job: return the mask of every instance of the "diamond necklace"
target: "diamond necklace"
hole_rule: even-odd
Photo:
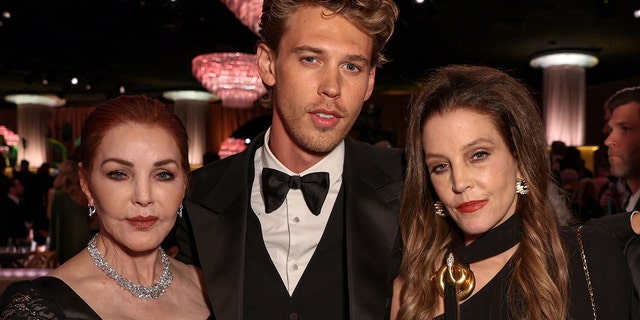
[[[132,282],[122,275],[118,273],[109,265],[104,256],[98,251],[96,243],[97,233],[89,242],[87,249],[95,265],[105,273],[106,275],[115,280],[118,285],[128,291],[134,296],[140,299],[146,300],[151,299],[157,299],[164,293],[171,283],[173,278],[169,259],[162,247],[158,248],[160,252],[163,265],[163,272],[160,278],[151,286],[145,286],[138,284]]]

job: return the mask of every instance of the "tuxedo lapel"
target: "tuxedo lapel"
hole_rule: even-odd
[[[244,208],[241,203],[241,196],[228,210],[235,210],[236,214],[230,212],[214,213],[196,204],[185,201],[185,206],[190,214],[199,257],[203,272],[204,283],[216,317],[220,319],[240,319],[242,304],[242,275],[244,263],[244,249],[246,214],[240,214]]]
[[[397,214],[400,193],[402,186],[401,175],[396,173],[402,169],[401,157],[396,158],[397,163],[387,163],[388,167],[398,165],[390,171],[380,165],[380,162],[372,161],[371,147],[364,149],[362,145],[347,138],[345,154],[344,186],[345,190],[347,253],[350,311],[351,319],[367,319],[380,318],[384,313],[391,288],[391,284],[400,262],[401,249],[396,241],[399,237]]]
[[[250,190],[249,175],[253,175],[253,157],[257,148],[262,145],[262,135],[255,139],[256,143],[242,153],[235,156],[241,158],[211,168],[204,168],[204,170],[213,170],[211,176],[206,172],[197,175],[191,186],[195,192],[184,203],[190,218],[208,296],[217,319],[242,319],[243,281],[247,216],[249,201],[248,197]],[[211,189],[212,177],[216,179],[215,185]],[[205,192],[201,192],[205,188],[210,188]]]

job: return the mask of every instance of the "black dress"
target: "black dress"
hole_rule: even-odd
[[[65,283],[58,278],[45,276],[36,279],[32,281],[21,281],[10,284],[0,297],[0,319],[38,319],[47,320],[52,319],[85,320],[101,320],[100,316]],[[211,315],[208,320],[215,319]]]
[[[68,285],[58,278],[45,276],[31,281],[23,281],[15,282],[9,285],[0,297],[0,319],[70,319],[97,320],[101,319],[90,306],[71,289]]]
[[[619,243],[612,238],[610,234],[598,227],[584,226],[581,231],[582,237],[595,304],[598,319],[638,319],[631,312],[631,308],[635,304],[632,284],[628,267],[620,249]],[[460,319],[477,320],[488,320],[511,319],[506,308],[506,295],[508,283],[513,271],[513,261],[509,261],[488,284],[460,305]],[[593,311],[575,228],[571,227],[564,227],[561,233],[562,239],[569,255],[570,272],[569,297],[569,319],[576,320],[589,320],[594,319]],[[444,314],[434,318],[439,320],[444,319]]]

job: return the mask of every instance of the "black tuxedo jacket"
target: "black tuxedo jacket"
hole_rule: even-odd
[[[397,217],[404,173],[404,159],[402,150],[377,147],[347,138],[345,142],[345,157],[343,175],[343,186],[345,194],[345,215],[348,291],[350,319],[387,319],[391,298],[393,280],[397,274],[401,260],[402,246]],[[179,220],[177,235],[180,252],[178,258],[187,263],[199,264],[202,268],[205,289],[217,320],[243,319],[243,270],[248,266],[244,264],[247,215],[250,205],[251,182],[254,174],[254,153],[264,142],[264,137],[261,133],[246,150],[239,154],[215,162],[192,172],[190,187],[184,202],[184,218]]]
[[[636,293],[636,301],[634,301],[637,310],[631,319],[640,319],[640,302],[637,297],[640,293],[640,236],[636,235],[631,227],[630,220],[630,213],[618,213],[615,214],[589,220],[587,223],[601,226],[615,236],[618,240],[627,260]],[[635,206],[634,211],[640,211],[640,200]]]

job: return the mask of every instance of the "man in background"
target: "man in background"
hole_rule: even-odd
[[[610,165],[611,175],[621,180],[626,186],[630,192],[630,196],[626,199],[621,199],[623,203],[622,210],[629,212],[640,210],[640,90],[640,86],[625,88],[618,91],[605,102],[605,117],[609,116],[607,126],[609,131],[604,143],[608,148],[608,158]],[[626,244],[624,250],[630,269],[636,293],[640,293],[640,236],[632,237]],[[635,212],[631,215],[635,233],[638,234],[637,223],[633,223],[634,217],[636,221],[640,213]],[[626,218],[617,221],[625,222]]]
[[[640,202],[638,201],[640,197],[640,87],[629,87],[621,90],[617,92],[606,101],[605,106],[610,112],[610,118],[607,123],[610,131],[604,143],[608,148],[608,158],[610,165],[611,175],[623,180],[630,191],[630,196],[624,203],[623,209],[628,212],[636,210],[640,210]]]

